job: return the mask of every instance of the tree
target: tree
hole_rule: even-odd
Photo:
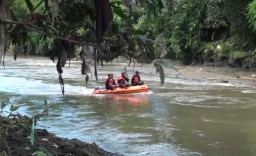
[[[7,28],[8,30],[8,25],[4,23],[1,22],[3,20],[1,19],[6,19],[10,18],[9,1],[7,0],[1,0],[0,4],[0,64],[1,64],[3,57],[4,53],[5,54],[7,46],[7,37],[8,33]]]

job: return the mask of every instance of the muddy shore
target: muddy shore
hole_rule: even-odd
[[[256,86],[256,81],[255,83],[256,75],[256,71],[254,70],[245,69],[237,68],[224,67],[202,66],[186,66],[179,64],[175,65],[172,65],[179,71],[176,71],[172,69],[164,67],[164,70],[166,79],[170,78],[179,80],[180,79],[189,81],[194,82],[192,81],[198,82],[221,83],[227,83],[231,84],[235,86],[247,86],[252,87]],[[157,76],[156,71],[156,69],[153,64],[140,64],[138,63],[134,65],[133,63],[129,66],[128,67],[128,63],[124,63],[116,62],[121,64],[118,66],[113,66],[114,62],[111,66],[111,64],[107,64],[103,67],[99,67],[99,69],[104,70],[102,71],[112,69],[112,71],[119,71],[120,74],[120,71],[124,71],[124,67],[128,71],[129,75],[133,75],[134,71],[139,71],[142,78],[144,77],[148,77]],[[119,75],[114,75],[117,77]]]
[[[179,73],[178,78],[191,80],[194,81],[203,81],[211,83],[228,83],[237,86],[248,86],[252,87],[255,86],[256,72],[254,71],[247,70],[235,68],[223,67],[217,67],[197,66],[176,66],[179,70],[180,74]]]
[[[0,135],[0,156],[26,156],[30,155],[37,156],[118,156],[121,154],[115,154],[104,150],[94,143],[90,144],[90,143],[83,142],[77,139],[70,139],[62,138],[58,137],[44,129],[36,129],[34,135],[34,145],[32,145],[30,137],[31,137],[31,127],[30,129],[31,122],[31,118],[24,116],[19,116],[11,117],[11,118],[0,116],[0,128],[1,126]]]

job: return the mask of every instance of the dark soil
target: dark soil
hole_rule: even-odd
[[[33,147],[30,140],[31,132],[31,119],[25,116],[13,117],[14,118],[4,117],[0,116],[0,156],[27,156],[31,155],[38,156],[118,156],[121,154],[115,154],[104,150],[97,145],[93,143],[94,144],[83,142],[77,139],[70,139],[62,138],[58,137],[44,129],[35,129],[35,138]]]

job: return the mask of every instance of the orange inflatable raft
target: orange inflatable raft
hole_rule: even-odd
[[[135,93],[148,92],[150,91],[150,87],[147,85],[144,85],[140,86],[133,86],[126,88],[117,88],[113,90],[109,90],[103,89],[95,90],[94,89],[93,94],[128,94]]]

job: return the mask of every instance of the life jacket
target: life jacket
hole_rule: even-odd
[[[122,85],[121,84],[125,83],[126,79],[125,77],[121,76],[118,78],[118,86],[121,87]]]
[[[114,84],[115,86],[115,83],[113,79],[109,79],[109,84],[113,86]]]
[[[107,83],[112,86],[113,85],[115,85],[114,79],[112,79],[108,78],[105,82],[105,86]]]
[[[134,76],[133,82],[134,84],[138,84],[139,82],[139,76]]]

